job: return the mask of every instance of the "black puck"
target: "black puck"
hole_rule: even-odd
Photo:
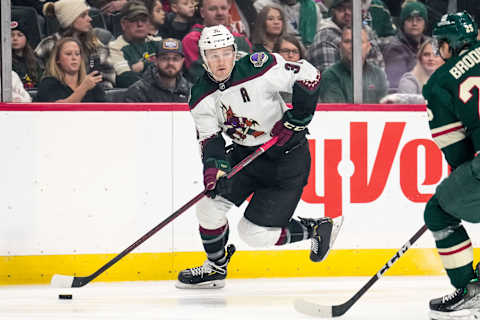
[[[58,298],[60,299],[67,300],[71,300],[72,298],[72,294],[59,294]]]

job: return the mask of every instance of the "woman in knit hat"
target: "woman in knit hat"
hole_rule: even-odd
[[[78,40],[82,47],[87,68],[87,72],[99,70],[103,78],[102,85],[105,89],[114,87],[115,81],[115,73],[113,66],[109,60],[109,50],[96,36],[91,24],[91,19],[89,15],[89,8],[84,0],[60,0],[54,3],[47,3],[44,7],[44,14],[48,16],[55,16],[59,22],[60,28],[58,32],[44,39],[40,42],[35,50],[35,54],[45,63],[48,59],[57,41],[64,37],[71,37]]]
[[[25,26],[25,22],[21,20],[17,21],[12,21],[11,24],[12,70],[16,72],[22,81],[25,89],[31,89],[35,88],[40,80],[42,72],[38,59],[34,54],[33,50],[28,42],[27,33],[24,28]]]
[[[398,88],[400,78],[407,72],[413,69],[417,61],[417,53],[421,45],[427,38],[424,33],[428,19],[426,7],[420,2],[415,1],[406,3],[402,9],[400,17],[400,29],[397,34],[385,48],[383,52],[386,67],[385,70],[387,74],[391,92],[396,92]]]
[[[75,39],[71,37],[66,37],[59,40],[56,44],[49,58],[45,72],[45,76],[39,84],[36,102],[63,102],[67,103],[90,102],[106,102],[104,89],[99,85],[102,80],[102,77],[99,71],[93,71],[87,74],[81,44]]]

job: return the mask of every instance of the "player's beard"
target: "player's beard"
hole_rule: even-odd
[[[164,70],[159,68],[158,71],[158,72],[161,77],[168,78],[172,79],[177,77],[179,72],[180,71],[176,71],[173,67],[166,66],[168,67]]]

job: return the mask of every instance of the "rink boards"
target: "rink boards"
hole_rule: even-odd
[[[28,105],[0,104],[0,210],[2,218],[0,225],[0,284],[39,283],[49,282],[53,273],[88,275],[131,244],[202,190],[201,164],[194,126],[186,105],[130,104]],[[308,260],[309,242],[259,250],[247,246],[237,235],[236,226],[246,205],[229,212],[231,242],[238,246],[229,273],[231,277],[351,276],[373,274],[423,225],[423,208],[438,184],[448,173],[448,168],[440,152],[431,139],[424,106],[392,105],[319,105],[310,127],[309,144],[312,156],[311,174],[296,213],[301,216],[344,216],[345,222],[334,250],[325,262],[316,264]],[[100,277],[100,281],[174,279],[180,269],[202,263],[204,259],[194,209],[190,209],[143,244]],[[433,239],[428,231],[418,242],[387,274],[418,275],[437,275],[442,273],[441,263],[435,252]],[[478,247],[474,234],[480,228],[467,224],[466,229],[473,235],[474,246]]]

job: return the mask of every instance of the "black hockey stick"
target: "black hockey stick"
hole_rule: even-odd
[[[139,239],[96,271],[90,275],[83,277],[54,274],[51,280],[51,286],[63,288],[77,287],[81,287],[87,284],[96,278],[133,250],[152,236],[204,197],[206,190],[204,190],[197,195],[179,209],[173,213],[144,235]],[[262,154],[277,143],[278,137],[274,137],[258,148],[251,154],[246,157],[240,162],[227,174],[226,178],[229,179]]]
[[[343,304],[330,306],[326,305],[322,305],[302,299],[296,299],[294,305],[296,310],[302,313],[323,318],[329,318],[341,316],[349,310],[374,283],[381,278],[384,273],[412,246],[414,242],[419,239],[428,228],[424,225],[423,225],[408,242],[404,244],[388,262],[364,285],[356,294]]]

